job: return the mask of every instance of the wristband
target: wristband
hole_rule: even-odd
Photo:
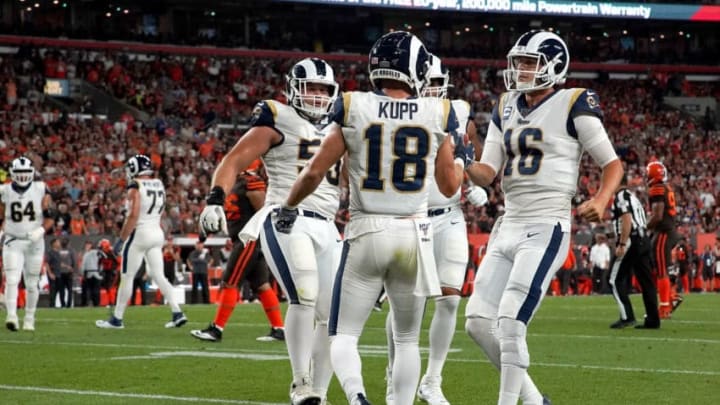
[[[225,199],[225,193],[222,187],[216,186],[212,188],[207,197],[206,200],[207,205],[224,205]]]

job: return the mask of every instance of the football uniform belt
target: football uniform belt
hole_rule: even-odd
[[[428,217],[433,217],[443,215],[450,212],[452,209],[452,207],[444,207],[446,208],[429,209],[428,212]]]

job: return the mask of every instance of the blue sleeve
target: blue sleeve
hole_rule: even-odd
[[[459,123],[454,109],[451,104],[448,115],[447,124],[445,131],[449,133],[454,134],[458,131]]]
[[[275,118],[274,109],[269,105],[267,101],[262,101],[257,103],[253,110],[249,123],[251,127],[264,126],[274,128],[275,126]]]
[[[594,116],[602,120],[603,119],[603,115],[598,94],[594,91],[590,89],[586,89],[581,92],[572,105],[569,114],[571,119],[581,115],[587,115]]]
[[[500,116],[499,115],[499,103],[496,103],[492,111],[492,116],[491,120],[494,125],[500,130],[502,129],[502,125]]]
[[[577,89],[578,93],[571,104],[566,126],[568,132],[572,137],[577,139],[577,132],[573,121],[576,117],[585,115],[586,116],[596,117],[602,121],[603,119],[603,115],[598,94],[591,89]]]
[[[127,186],[127,190],[134,189],[139,189],[139,185],[136,180],[131,180]]]
[[[335,101],[332,109],[329,116],[329,122],[334,122],[342,126],[344,124],[345,110],[345,100],[346,94],[341,94]],[[347,96],[349,101],[349,95],[347,95]]]

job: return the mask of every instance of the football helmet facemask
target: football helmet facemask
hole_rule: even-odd
[[[133,179],[138,176],[143,175],[151,175],[153,172],[151,160],[147,156],[138,154],[128,159],[125,166],[125,171],[128,179]]]
[[[426,74],[429,68],[429,54],[421,41],[413,34],[403,31],[395,31],[384,35],[375,42],[369,54],[369,78],[374,88],[379,89],[379,80],[392,80],[406,83],[418,96],[427,79]]]
[[[328,115],[338,95],[339,87],[335,80],[333,69],[328,63],[321,59],[317,58],[307,58],[300,61],[293,66],[286,78],[286,94],[289,104],[299,112],[313,121],[319,120]],[[327,90],[327,94],[322,94],[314,88],[313,84],[324,86]]]
[[[667,180],[667,172],[666,168],[663,163],[658,161],[654,161],[647,164],[646,171],[647,181],[649,185],[653,185],[659,183],[665,183]]]
[[[23,188],[29,186],[34,179],[35,170],[30,159],[24,156],[15,159],[11,162],[10,173],[12,181],[18,186]]]
[[[422,97],[428,97],[447,98],[450,78],[447,67],[443,65],[440,58],[435,55],[431,54],[429,56],[429,68],[426,77],[426,82],[422,89],[421,94]]]
[[[522,35],[511,49],[507,55],[508,67],[503,73],[506,87],[508,91],[514,91],[527,92],[550,88],[564,83],[567,75],[569,64],[569,51],[564,41],[556,33],[538,30],[533,30]]]

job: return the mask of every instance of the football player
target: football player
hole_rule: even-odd
[[[521,35],[508,54],[508,68],[503,72],[507,91],[501,95],[493,111],[480,162],[467,169],[469,176],[476,184],[487,186],[501,172],[505,199],[505,215],[497,220],[490,237],[487,252],[478,270],[473,292],[466,307],[466,330],[500,372],[499,405],[516,404],[520,396],[524,404],[541,404],[545,401],[527,372],[530,361],[526,340],[527,328],[539,306],[553,277],[564,261],[570,241],[572,199],[576,191],[580,158],[586,150],[602,169],[601,184],[595,195],[577,207],[577,213],[587,221],[596,222],[601,220],[623,174],[623,169],[602,123],[602,114],[597,93],[585,88],[555,88],[565,82],[570,60],[567,46],[559,36],[551,32],[532,30]]]
[[[672,249],[680,239],[675,226],[675,218],[677,214],[675,194],[671,187],[667,182],[667,170],[663,163],[654,160],[646,166],[646,173],[648,189],[648,196],[651,212],[648,221],[647,228],[653,232],[653,249],[656,268],[656,281],[659,298],[659,314],[661,319],[670,318],[674,309],[683,299],[673,291],[668,273],[668,268],[671,262]]]
[[[128,180],[127,213],[119,238],[115,245],[115,252],[122,254],[122,267],[116,305],[113,314],[109,320],[96,320],[96,326],[100,328],[113,329],[124,329],[123,317],[128,301],[132,296],[133,281],[144,259],[147,273],[159,288],[170,306],[173,318],[165,324],[166,328],[180,327],[188,321],[172,293],[172,287],[164,275],[162,256],[162,249],[165,239],[160,220],[164,211],[165,199],[165,189],[161,180],[154,178],[151,160],[146,155],[135,155],[127,160],[125,169]]]
[[[441,193],[433,178],[429,178],[428,216],[432,222],[434,255],[443,296],[435,297],[435,310],[429,330],[429,351],[427,368],[418,388],[418,397],[431,405],[440,405],[449,404],[441,389],[441,374],[455,330],[457,314],[469,254],[467,240],[467,229],[461,204],[461,192],[459,188],[450,199]],[[447,98],[450,78],[448,71],[437,56],[430,54],[427,81],[421,92],[421,96],[428,97]],[[465,100],[451,100],[458,122],[457,134],[464,138],[466,134],[472,139],[477,136],[469,105]],[[466,197],[473,205],[480,206],[487,202],[487,194],[483,188],[473,185],[466,190]],[[386,326],[390,364],[393,364],[392,323],[392,312],[389,312]],[[391,405],[394,403],[392,383],[391,367],[388,367],[386,378],[387,384],[386,402]]]
[[[53,216],[50,210],[51,198],[45,183],[34,180],[35,170],[31,160],[26,157],[20,157],[13,160],[9,170],[12,183],[0,185],[0,222],[4,222],[4,237],[2,254],[6,283],[5,287],[6,327],[12,331],[17,331],[19,327],[17,312],[18,288],[22,275],[27,293],[23,330],[35,331],[35,314],[39,297],[39,283],[45,248],[44,234],[53,226]]]
[[[293,376],[290,391],[292,405],[317,405],[325,398],[332,374],[330,359],[327,324],[333,280],[339,262],[342,245],[340,236],[333,222],[339,203],[339,163],[325,171],[321,185],[299,208],[298,230],[291,235],[277,232],[272,225],[271,213],[284,201],[291,186],[300,171],[314,155],[324,138],[320,125],[327,116],[338,93],[333,70],[329,64],[319,58],[306,58],[295,64],[286,77],[288,106],[273,100],[261,101],[255,108],[248,132],[244,134],[216,168],[212,181],[212,188],[200,217],[201,231],[205,233],[227,231],[226,220],[223,208],[226,193],[230,192],[238,173],[257,158],[262,158],[268,177],[265,206],[255,214],[240,234],[240,238],[246,246],[259,238],[262,252],[273,274],[288,298],[289,303],[286,315],[285,338]]]
[[[224,272],[214,321],[206,329],[190,331],[191,335],[197,339],[215,342],[222,340],[223,331],[239,299],[239,286],[245,278],[249,279],[251,288],[262,303],[271,326],[270,333],[266,336],[257,337],[258,341],[284,340],[284,327],[278,297],[269,285],[270,273],[256,241],[251,241],[246,245],[239,241],[238,235],[256,211],[264,205],[266,186],[264,179],[258,175],[262,162],[258,159],[242,172],[225,201],[225,211],[229,233],[233,246]]]
[[[395,359],[392,372],[395,404],[412,405],[420,374],[419,336],[425,297],[441,295],[432,248],[433,225],[427,216],[429,180],[434,175],[441,192],[448,197],[453,195],[461,183],[468,152],[464,144],[458,142],[459,164],[455,164],[453,139],[447,134],[456,130],[457,120],[449,100],[417,97],[426,79],[428,53],[420,40],[410,33],[397,31],[385,35],[376,41],[369,54],[370,79],[375,92],[347,92],[336,103],[327,137],[315,157],[299,175],[276,221],[276,228],[293,236],[299,231],[292,224],[300,220],[297,206],[318,186],[326,172],[347,152],[348,156],[350,197],[350,215],[340,268],[334,286],[330,320],[331,356],[334,370],[350,404],[368,404],[357,345],[365,323],[384,285],[391,304]]]

